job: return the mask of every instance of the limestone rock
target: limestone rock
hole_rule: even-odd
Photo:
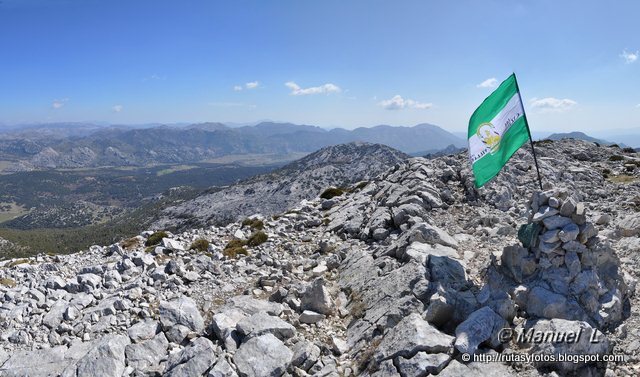
[[[500,343],[498,336],[501,330],[509,326],[505,319],[498,315],[490,308],[486,306],[472,313],[464,322],[457,326],[455,333],[456,335],[455,346],[460,352],[472,354],[476,352],[478,346],[484,342],[488,342],[493,347],[497,347]]]
[[[213,365],[216,360],[215,347],[211,341],[203,337],[198,337],[190,343],[179,353],[171,355],[166,365],[163,375],[174,377],[180,377],[201,376]]]
[[[618,224],[618,229],[621,235],[625,237],[631,237],[640,235],[640,214],[636,213],[637,214],[630,215],[622,219]]]
[[[239,333],[247,337],[251,337],[260,336],[268,333],[272,334],[281,340],[287,339],[295,335],[295,328],[290,324],[277,317],[268,314],[263,312],[261,312],[243,319],[237,323],[236,328]]]
[[[160,333],[153,338],[136,344],[130,344],[126,346],[125,351],[127,365],[131,366],[142,371],[147,369],[151,366],[158,365],[160,361],[164,358],[168,345],[167,339],[163,333]]]
[[[595,330],[588,323],[580,321],[572,321],[561,319],[552,319],[550,320],[542,320],[532,321],[526,324],[524,331],[532,331],[541,334],[549,333],[556,334],[578,334],[576,337],[577,341],[562,341],[556,342],[550,341],[534,342],[529,352],[533,354],[554,355],[564,354],[573,355],[594,355],[598,354],[602,355],[610,352],[610,343],[603,333],[594,334]],[[557,362],[542,361],[535,364],[538,367],[548,367],[566,373],[577,369],[584,366],[584,363],[575,363],[571,361],[563,362]],[[593,343],[591,340],[592,336],[594,339]]]
[[[447,353],[452,349],[453,343],[455,338],[441,332],[424,320],[417,313],[413,313],[403,319],[385,335],[376,351],[374,358],[379,362],[399,356],[410,357],[420,351],[431,353]]]
[[[199,311],[195,302],[190,298],[184,296],[168,301],[162,301],[159,308],[160,322],[165,330],[167,330],[173,326],[178,325],[183,325],[198,333],[202,332],[204,329],[204,321]]]
[[[333,301],[329,292],[325,285],[324,279],[318,277],[305,292],[302,298],[302,308],[305,310],[310,310],[322,314],[329,315],[334,312],[334,306]]]
[[[281,376],[292,361],[293,356],[293,352],[272,334],[266,334],[261,336],[255,337],[242,344],[235,354],[233,359],[238,369],[239,375],[245,377]]]

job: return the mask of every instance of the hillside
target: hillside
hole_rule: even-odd
[[[331,199],[314,198],[300,203],[286,213],[221,227],[196,228],[174,234],[141,233],[138,237],[64,256],[41,255],[30,259],[7,261],[0,268],[1,300],[0,374],[10,376],[82,375],[253,376],[425,376],[634,376],[640,371],[636,354],[640,343],[637,280],[640,276],[637,252],[640,247],[640,161],[637,154],[582,141],[565,140],[536,142],[546,191],[538,192],[529,148],[521,148],[494,182],[476,190],[466,155],[405,159],[363,185],[352,185],[348,191]],[[518,333],[582,333],[575,342],[519,340]],[[560,362],[551,358],[560,355],[589,355],[589,360]],[[591,362],[606,355],[624,356],[626,360]]]
[[[615,143],[592,137],[582,132],[574,131],[575,132],[561,133],[554,133],[547,137],[546,139],[552,140],[573,139],[587,141],[597,143],[603,145],[610,145]]]
[[[314,198],[330,187],[348,186],[359,181],[367,181],[394,165],[410,156],[383,145],[356,142],[324,148],[271,173],[257,176],[228,187],[217,189],[191,200],[163,210],[159,219],[153,223],[152,228],[156,229],[177,228],[182,229],[196,225],[219,224],[237,220],[253,214],[271,215],[283,212],[302,200]]]
[[[228,156],[242,160],[244,156],[261,156],[266,164],[293,160],[301,154],[307,154],[324,147],[357,141],[385,144],[407,153],[427,150],[434,151],[442,149],[449,145],[462,146],[465,141],[434,125],[423,124],[412,127],[379,126],[352,130],[338,129],[327,130],[318,127],[285,123],[264,122],[257,125],[232,128],[219,123],[206,123],[181,127],[159,126],[147,128],[101,127],[86,125],[69,125],[70,129],[63,126],[56,127],[44,125],[32,129],[13,131],[0,135],[0,161],[4,161],[4,172],[59,168],[78,168],[112,166],[146,166],[160,164],[180,164],[212,161]]]

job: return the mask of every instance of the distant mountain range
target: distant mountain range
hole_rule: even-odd
[[[329,130],[314,126],[285,123],[263,122],[254,126],[230,127],[221,123],[204,123],[185,126],[153,126],[145,128],[133,128],[125,126],[106,126],[72,123],[35,125],[27,127],[7,129],[0,135],[0,158],[8,167],[4,171],[18,171],[54,168],[69,168],[111,166],[144,166],[156,164],[174,164],[199,162],[231,155],[278,155],[283,156],[310,153],[324,147],[358,141],[384,144],[407,153],[439,151],[449,146],[462,147],[467,142],[435,125],[421,124],[411,127],[397,127],[385,125],[351,130],[337,128]]]
[[[593,137],[586,134],[582,132],[574,131],[575,132],[563,133],[556,133],[549,135],[546,139],[552,140],[573,139],[586,141],[593,142],[603,145],[611,145],[615,143],[611,142]],[[625,145],[619,144],[621,147]]]

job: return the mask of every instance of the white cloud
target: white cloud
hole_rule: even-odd
[[[634,107],[639,108],[640,108],[640,104],[638,104]]]
[[[121,105],[114,105],[112,108],[113,112],[119,113],[120,112],[123,110],[123,106]]]
[[[388,110],[398,110],[407,108],[418,109],[429,109],[434,105],[431,103],[424,103],[420,102],[410,99],[404,99],[401,95],[396,95],[390,99],[379,102],[379,105],[383,107]]]
[[[234,91],[241,91],[244,89],[250,90],[258,88],[260,85],[259,81],[255,81],[251,82],[248,82],[243,85],[235,85],[233,88]]]
[[[69,100],[68,98],[62,98],[64,99],[59,99],[53,100],[52,104],[52,108],[55,109],[59,109],[63,107]]]
[[[478,88],[494,88],[498,86],[498,80],[495,78],[490,78],[477,85]]]
[[[574,107],[577,103],[576,101],[569,99],[559,99],[552,97],[548,97],[539,99],[538,98],[534,98],[530,100],[531,107],[543,111],[552,111],[559,112],[563,111],[568,110]]]
[[[633,52],[629,52],[625,49],[620,56],[625,62],[626,64],[630,64],[635,62],[640,56],[640,51]]]
[[[144,81],[152,81],[161,80],[165,80],[166,78],[165,76],[161,76],[156,74],[152,74],[151,76],[146,77],[141,80]]]
[[[319,86],[306,88],[302,88],[294,82],[286,82],[285,86],[291,89],[291,95],[303,95],[322,94],[339,93],[342,91],[341,88],[336,85],[331,83],[327,83],[323,85]]]

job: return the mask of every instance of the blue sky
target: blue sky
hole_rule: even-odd
[[[348,128],[381,124],[410,125],[427,122],[452,130],[466,130],[469,116],[496,83],[516,71],[532,130],[591,130],[640,128],[640,1],[343,1],[281,1],[47,0],[1,0],[0,11],[0,124],[70,121],[100,121],[119,124],[158,122],[250,122],[263,119]]]

